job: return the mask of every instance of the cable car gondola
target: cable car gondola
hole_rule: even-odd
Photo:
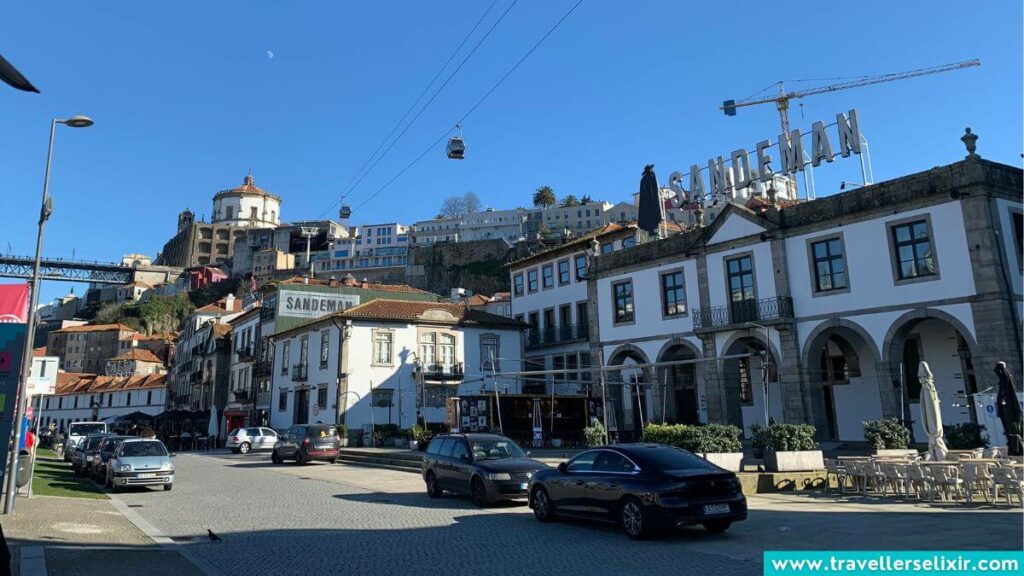
[[[447,157],[450,159],[464,159],[465,151],[465,146],[463,138],[462,139],[461,125],[456,125],[460,133],[456,136],[451,137],[447,145]]]

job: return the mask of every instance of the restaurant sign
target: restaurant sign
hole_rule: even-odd
[[[361,300],[360,295],[328,293],[317,293],[305,291],[281,290],[279,296],[279,304],[278,317],[289,317],[315,319],[331,313],[339,312],[359,304]]]
[[[822,161],[832,163],[837,155],[846,158],[853,154],[861,155],[861,136],[856,109],[851,109],[848,114],[837,113],[835,123],[838,147],[838,154],[834,153],[835,148],[823,121],[817,121],[812,124],[810,135],[809,149],[805,152],[800,129],[793,129],[789,135],[780,135],[777,143],[779,158],[778,171],[772,168],[774,159],[768,149],[777,146],[768,139],[758,142],[753,152],[741,148],[732,152],[727,159],[722,155],[709,159],[706,168],[709,186],[705,186],[704,168],[697,164],[692,164],[687,180],[685,175],[677,171],[669,176],[669,187],[682,198],[698,199],[746,188],[756,180],[765,183],[771,181],[774,174],[792,175],[799,171],[804,171],[807,166],[818,167]],[[684,190],[684,182],[688,183],[689,190]],[[753,170],[751,164],[757,165]]]

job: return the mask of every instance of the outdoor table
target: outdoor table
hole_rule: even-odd
[[[925,461],[919,462],[920,465],[925,466],[959,466],[963,461],[948,461]]]
[[[838,456],[837,459],[842,460],[870,460],[874,457],[870,456]]]

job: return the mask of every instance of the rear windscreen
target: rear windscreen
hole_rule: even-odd
[[[102,423],[76,423],[70,425],[69,434],[75,436],[84,436],[94,432],[106,432],[106,425]]]

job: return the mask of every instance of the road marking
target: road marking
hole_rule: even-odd
[[[20,569],[21,576],[48,576],[46,564],[44,547],[40,546],[24,546],[21,548]]]
[[[201,571],[208,576],[222,576],[222,572],[215,568],[204,559],[195,554],[185,546],[168,537],[133,509],[128,507],[121,499],[114,494],[109,494],[112,506],[116,509],[129,521],[147,536],[166,550],[175,550],[187,559]]]

